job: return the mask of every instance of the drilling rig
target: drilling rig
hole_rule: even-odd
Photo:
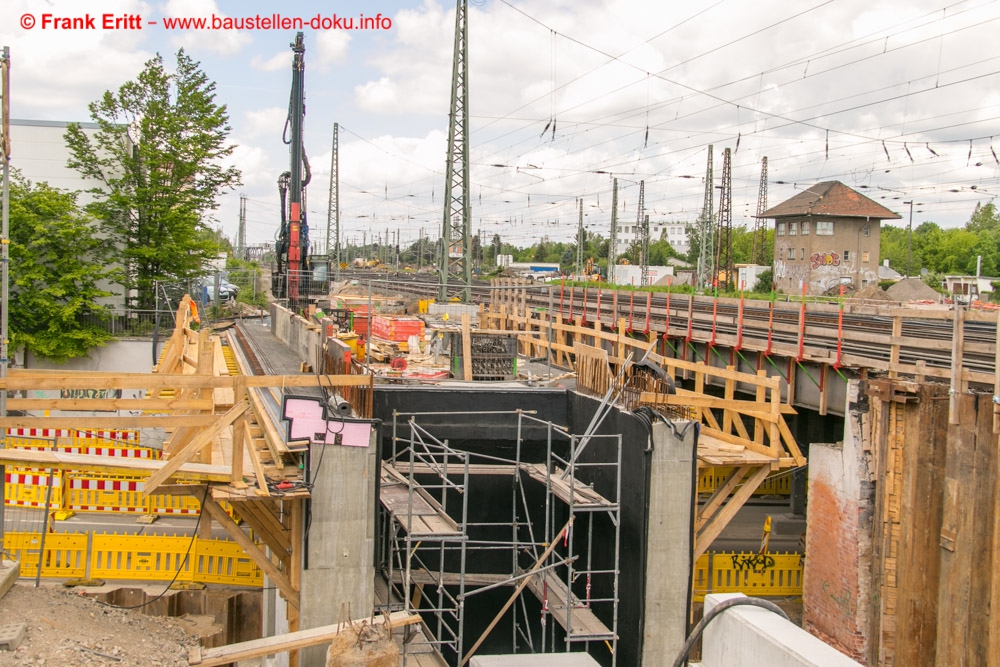
[[[276,300],[286,300],[291,310],[298,310],[315,298],[327,295],[328,262],[324,256],[311,257],[306,207],[305,189],[311,179],[311,172],[303,141],[303,130],[305,111],[304,76],[305,63],[304,56],[305,50],[303,33],[299,32],[291,46],[293,52],[291,89],[288,114],[283,133],[283,142],[289,146],[290,170],[279,175],[278,186],[280,199],[281,221],[276,247],[276,264],[272,276],[272,293]]]

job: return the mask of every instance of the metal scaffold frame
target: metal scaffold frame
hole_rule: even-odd
[[[381,499],[383,536],[378,557],[390,590],[390,607],[418,611],[424,616],[424,637],[404,642],[404,665],[406,656],[435,649],[464,665],[508,610],[512,615],[512,650],[554,651],[561,642],[569,652],[575,644],[606,643],[616,662],[618,629],[620,550],[621,434],[576,436],[557,424],[539,419],[530,411],[516,410],[484,414],[516,418],[515,459],[463,451],[438,438],[418,423],[417,419],[485,413],[394,413],[391,456],[383,463]],[[470,474],[511,477],[511,521],[474,523],[469,519]],[[463,634],[467,601],[478,594],[503,587],[516,587],[511,598],[471,649],[466,651]],[[510,571],[497,573],[467,572],[467,562],[476,562],[476,552],[510,550]],[[544,429],[546,442],[544,463],[524,462],[525,425]],[[578,456],[585,446],[603,439],[615,442],[611,460],[597,460],[597,447],[585,461]],[[595,525],[606,519],[614,534],[612,555],[594,543]],[[601,468],[606,469],[605,480],[613,480],[612,498],[605,498],[584,481]],[[531,505],[525,487],[530,479],[544,488],[544,507]],[[533,616],[521,591],[528,588],[541,604],[541,615]],[[505,526],[510,528],[510,540],[495,539]],[[492,531],[487,540],[469,534]]]

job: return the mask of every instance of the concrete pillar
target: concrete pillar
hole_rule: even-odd
[[[676,425],[658,422],[653,425],[651,443],[648,533],[642,666],[655,667],[672,664],[684,644],[688,622],[689,599],[693,566],[691,559],[693,544],[692,526],[694,513],[696,469],[696,425],[692,422],[682,422]]]
[[[374,596],[374,545],[377,461],[376,439],[373,433],[369,447],[359,447],[313,444],[310,456],[310,478],[314,484],[311,496],[311,519],[306,528],[307,567],[302,571],[300,599],[300,629],[307,629],[368,616],[373,612]],[[312,647],[301,651],[301,667],[322,667],[325,663],[326,647]],[[341,616],[342,605],[345,616]]]

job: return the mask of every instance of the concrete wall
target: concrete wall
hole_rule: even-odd
[[[857,659],[865,659],[870,643],[869,608],[873,604],[871,572],[874,487],[865,450],[870,449],[863,440],[867,412],[863,395],[859,397],[858,382],[852,381],[849,387],[849,416],[845,423],[843,442],[831,444],[812,443],[809,450],[808,485],[809,502],[803,587],[804,615],[802,627]]]
[[[144,373],[151,372],[153,363],[152,338],[142,340],[113,340],[106,346],[92,349],[87,357],[80,357],[61,364],[38,358],[31,352],[27,353],[26,367],[33,369],[49,369],[73,371],[98,371]],[[167,337],[161,336],[157,352],[161,351]]]
[[[856,662],[773,612],[755,607],[743,606],[729,609],[711,621],[703,634],[701,667],[731,667],[736,664],[742,667],[859,667],[861,663]],[[711,594],[706,597],[704,607],[706,613],[725,600],[746,597],[738,594]]]
[[[311,517],[307,521],[306,551],[307,557],[301,580],[300,630],[370,616],[374,602],[374,536],[376,516],[376,479],[378,475],[377,441],[373,433],[369,447],[365,448],[330,445],[313,445],[310,452],[310,478],[314,484],[310,504]],[[303,649],[300,665],[304,667],[320,667],[325,664],[326,645]]]
[[[653,667],[671,664],[685,642],[690,604],[692,557],[692,520],[694,511],[697,429],[693,422],[668,423],[655,422],[651,434],[648,534],[643,622],[642,666]]]
[[[294,314],[288,309],[272,303],[270,309],[272,333],[298,355],[300,360],[312,365],[314,369],[322,367],[323,341],[318,325],[311,325],[304,319]],[[310,329],[310,326],[316,326],[316,330]]]

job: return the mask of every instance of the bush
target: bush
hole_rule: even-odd
[[[757,281],[752,291],[759,293],[769,293],[772,291],[773,281],[773,271],[769,269],[758,274]]]

